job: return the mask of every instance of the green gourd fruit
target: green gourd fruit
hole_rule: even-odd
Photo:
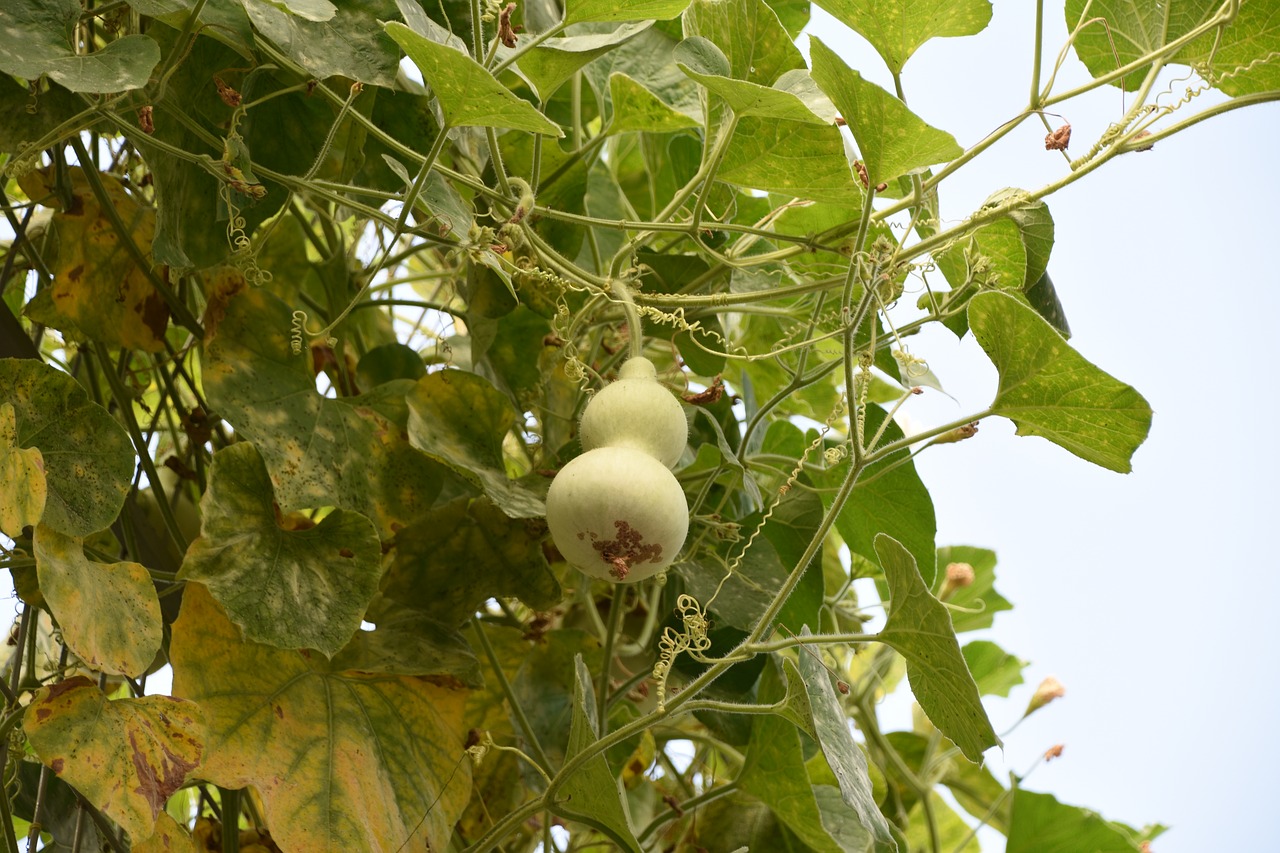
[[[658,382],[654,365],[645,357],[633,357],[621,367],[618,379],[595,394],[586,407],[580,423],[580,438],[583,448],[589,451],[604,447],[629,447],[648,454],[670,469],[675,465],[683,453],[688,441],[688,425],[679,401],[668,389]]]

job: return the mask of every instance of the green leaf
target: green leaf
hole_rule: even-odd
[[[794,94],[754,83],[733,79],[718,72],[727,68],[728,62],[713,43],[700,37],[684,39],[676,48],[675,59],[683,72],[723,99],[738,117],[757,116],[822,125],[827,124],[816,115]]]
[[[108,526],[119,514],[130,486],[135,464],[134,448],[125,430],[105,409],[89,400],[86,391],[69,375],[36,361],[0,358],[0,402],[13,405],[16,448],[39,448],[43,459],[47,493],[42,523],[55,531],[70,536],[86,536]]]
[[[215,311],[222,313],[221,323],[207,324],[203,375],[205,391],[218,412],[235,427],[240,437],[254,442],[265,460],[282,511],[330,506],[353,510],[373,520],[383,540],[427,511],[440,488],[440,468],[413,448],[403,436],[409,416],[403,395],[414,386],[406,381],[388,382],[356,398],[326,399],[316,391],[308,357],[293,355],[289,343],[290,313],[288,307],[263,290],[245,290],[214,299]]]
[[[327,0],[266,0],[266,2],[291,14],[309,21],[322,22],[333,18],[337,10],[335,6]]]
[[[638,35],[653,25],[651,21],[628,22],[613,30],[601,30],[589,24],[578,25],[571,34],[561,38],[549,39],[537,47],[524,53],[518,63],[520,71],[534,86],[541,100],[547,101],[563,83],[584,66]],[[499,60],[516,51],[500,47]]]
[[[35,531],[34,546],[40,590],[71,651],[92,669],[114,674],[138,677],[149,669],[161,647],[162,629],[160,606],[155,587],[148,570],[136,562],[102,563],[88,559],[83,552],[83,540],[78,537],[65,536],[42,524]],[[109,612],[111,619],[99,618]]]
[[[78,676],[38,690],[24,716],[23,728],[41,761],[124,829],[136,843],[151,837],[157,820],[170,796],[201,768],[205,733],[200,708],[193,703],[161,695],[111,701],[88,678]]]
[[[863,473],[836,521],[837,530],[852,552],[879,565],[878,550],[875,544],[877,534],[887,534],[903,545],[911,555],[922,576],[931,585],[935,576],[936,544],[936,515],[928,489],[920,479],[907,449],[903,449],[868,467]],[[867,405],[865,433],[872,436],[885,421],[886,413],[880,406]],[[826,473],[820,481],[833,491],[843,479],[850,463],[846,461]],[[904,437],[901,428],[891,420],[886,427],[882,442],[894,442]]]
[[[1040,435],[1084,459],[1108,469],[1124,473],[1131,470],[1131,456],[1149,432],[1152,414],[1150,407],[1136,390],[1105,373],[1074,351],[1046,321],[1013,297],[997,293],[982,293],[970,300],[968,314],[971,330],[998,370],[1001,378],[992,410],[1014,421],[1019,435]]]
[[[1006,790],[988,768],[957,757],[949,762],[940,781],[949,789],[959,804],[971,815],[980,820],[985,820],[990,826],[1003,834],[1008,835],[1008,822],[1011,803]]]
[[[800,669],[792,659],[785,657],[774,657],[774,663],[780,660],[786,689],[785,702],[775,713],[789,721],[815,741],[819,741],[819,731],[815,723],[816,719],[811,695]]]
[[[763,0],[693,0],[683,16],[684,33],[685,37],[702,37],[714,43],[728,60],[728,72],[708,72],[767,87],[773,85],[784,72],[805,68],[804,60],[792,37],[783,26],[774,10]]]
[[[798,198],[833,202],[846,205],[860,205],[864,193],[853,177],[843,139],[837,127],[759,117],[748,117],[739,121],[735,133],[716,175],[717,179],[743,188],[763,190]]]
[[[422,612],[446,624],[456,625],[469,618],[486,599],[501,596],[517,596],[534,610],[547,610],[558,604],[563,594],[542,553],[541,545],[547,534],[544,522],[533,519],[510,519],[488,499],[461,497],[434,509],[418,523],[403,529],[397,534],[393,561],[381,585],[383,598]]]
[[[775,715],[762,715],[754,718],[751,740],[745,753],[750,759],[738,778],[740,789],[766,803],[780,821],[804,843],[807,849],[821,853],[842,853],[866,850],[871,840],[843,806],[835,810],[820,808],[818,788],[811,784],[806,770],[799,732],[788,720]],[[833,838],[832,829],[840,830],[842,836],[853,835],[842,843]],[[840,792],[830,787],[831,801],[840,802]]]
[[[848,721],[830,681],[830,675],[818,656],[818,650],[811,647],[799,653],[800,668],[811,705],[818,744],[838,782],[840,796],[845,805],[854,810],[862,826],[872,837],[879,848],[896,849],[888,824],[875,802],[866,757],[853,738]],[[810,635],[807,626],[801,635]]]
[[[623,4],[612,0],[569,0],[565,4],[565,13],[562,23],[563,27],[587,21],[607,22],[616,22],[646,20],[669,20],[680,15],[689,4],[689,0],[629,0]]]
[[[994,589],[997,559],[995,551],[969,546],[945,546],[937,550],[938,577],[932,588],[937,589],[945,582],[946,568],[952,563],[965,563],[973,569],[974,579],[969,585],[953,588],[946,601],[953,605],[952,622],[957,633],[992,627],[994,616],[997,612],[1011,610],[1013,606]]]
[[[48,492],[43,457],[39,448],[34,447],[23,449],[18,445],[15,412],[12,402],[0,403],[0,531],[11,538],[18,536],[24,527],[37,525],[44,512]]]
[[[1089,23],[1078,33],[1072,43],[1077,55],[1093,77],[1100,77],[1144,56],[1189,32],[1209,17],[1221,4],[1212,0],[1170,0],[1161,3],[1136,0],[1066,0],[1065,11],[1068,32],[1074,31],[1087,8]],[[1148,67],[1141,67],[1112,84],[1134,92],[1140,87],[1148,72]],[[1242,7],[1267,4],[1243,3]],[[1258,55],[1250,53],[1250,59]]]
[[[472,58],[448,46],[434,42],[398,22],[385,24],[386,31],[416,64],[440,105],[449,127],[477,126],[510,128],[560,137],[564,132],[527,102],[517,97]]]
[[[427,375],[417,382],[407,397],[409,410],[408,433],[411,444],[432,458],[448,466],[484,490],[490,499],[512,518],[537,518],[545,515],[545,503],[541,495],[524,481],[510,480],[506,473],[502,447],[508,433],[517,427],[521,420],[509,400],[490,383],[478,375],[455,370],[448,370]]]
[[[1107,821],[1094,811],[1061,803],[1050,794],[1033,792],[1015,786],[1006,853],[1075,853],[1085,849],[1093,853],[1139,853],[1139,843],[1120,825]]]
[[[160,59],[160,50],[155,41],[144,35],[127,35],[108,42],[101,49],[81,54],[75,49],[75,32],[82,10],[78,0],[7,0],[0,7],[0,70],[31,81],[47,75],[73,92],[113,93],[143,88]]]
[[[222,42],[247,58],[252,58],[254,34],[242,0],[207,0],[200,9],[198,20],[201,27],[200,32]],[[148,16],[180,30],[196,5],[196,0],[130,0],[129,5],[141,15]]]
[[[1071,336],[1070,326],[1066,318],[1064,309],[1052,280],[1047,271],[1024,293],[1031,307],[1053,327],[1065,339],[1069,340]]]
[[[992,727],[963,657],[946,607],[930,594],[910,553],[891,537],[882,534],[876,537],[875,545],[890,590],[891,608],[887,622],[878,637],[906,658],[908,677],[913,694],[927,716],[971,761],[980,762],[985,749],[1002,744]]]
[[[0,74],[0,114],[6,117],[0,124],[0,152],[14,154],[27,145],[34,143],[86,108],[84,102],[77,96],[55,83],[51,83],[45,91],[35,94],[8,75]]]
[[[873,185],[889,181],[901,175],[917,173],[930,166],[956,158],[964,152],[952,135],[929,125],[909,110],[901,100],[865,79],[816,37],[811,37],[812,77],[841,111],[852,132],[867,168],[869,182]]]
[[[416,676],[447,676],[470,688],[479,688],[483,686],[480,664],[470,647],[454,628],[418,612],[405,610],[378,619],[376,630],[360,630],[331,660],[332,670]]]
[[[1190,64],[1202,77],[1225,93],[1234,97],[1280,89],[1280,20],[1268,3],[1254,1],[1239,4],[1234,19],[1224,28],[1214,30],[1182,49],[1176,59]],[[1217,10],[1217,4],[1207,3],[1208,11]]]
[[[994,695],[1007,697],[1011,688],[1023,683],[1022,670],[1028,662],[1003,650],[993,642],[978,639],[967,644],[962,649],[962,653],[981,695]]]
[[[214,454],[208,488],[201,501],[202,521],[201,536],[191,544],[183,564],[182,578],[203,582],[249,640],[288,649],[315,649],[330,657],[343,647],[359,629],[364,612],[377,587],[381,571],[381,549],[376,529],[364,515],[336,509],[314,526],[288,524],[276,514],[271,481],[261,456],[251,442],[239,442]]]
[[[399,57],[394,45],[382,30],[380,21],[395,16],[395,4],[389,0],[340,0],[335,13],[323,18],[320,14],[297,15],[298,3],[293,3],[292,14],[281,9],[279,3],[262,0],[244,0],[244,6],[255,28],[274,43],[291,59],[319,79],[340,76],[368,84],[394,87]]]
[[[814,0],[817,4],[867,39],[876,50],[894,75],[899,74],[908,60],[920,46],[932,38],[975,35],[986,27],[992,16],[991,0],[878,0],[872,4],[855,0]]]
[[[698,120],[669,106],[646,88],[624,73],[616,72],[609,77],[609,92],[613,107],[613,118],[603,132],[613,134],[635,131],[654,133],[668,133],[699,126]]]
[[[344,671],[305,651],[288,651],[243,640],[201,583],[185,586],[181,614],[173,626],[171,649],[174,693],[199,703],[209,731],[200,777],[228,789],[254,785],[261,796],[267,822],[281,850],[378,851],[404,849],[444,849],[470,793],[470,763],[464,754],[465,726],[463,714],[466,691],[440,686],[426,679]]]
[[[964,821],[936,791],[931,790],[928,794],[931,813],[926,813],[922,804],[918,804],[909,814],[909,822],[905,834],[908,850],[929,850],[932,839],[929,821],[932,820],[938,841],[938,849],[956,853],[980,853],[981,848],[971,826]]]
[[[630,826],[630,819],[621,787],[608,765],[604,753],[600,752],[589,759],[568,777],[559,790],[562,795],[552,808],[553,812],[565,818],[585,823],[607,835],[620,849],[640,853],[639,845]],[[573,697],[573,709],[566,760],[572,759],[592,746],[600,738],[596,727],[597,707],[590,673],[581,655],[574,657],[575,683]]]

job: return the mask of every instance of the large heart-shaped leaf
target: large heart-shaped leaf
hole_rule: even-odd
[[[1205,20],[1223,4],[1214,0],[1167,0],[1163,2],[1143,2],[1135,0],[1067,0],[1064,9],[1068,31],[1077,28],[1086,10],[1089,22],[1073,39],[1072,44],[1079,58],[1094,77],[1102,76],[1144,56],[1189,32]],[[1117,82],[1127,91],[1138,90],[1149,70],[1144,67],[1131,72]],[[1266,3],[1244,3],[1241,7],[1256,6],[1270,8]],[[1250,52],[1250,58],[1260,55]]]
[[[144,87],[160,58],[159,45],[147,36],[131,35],[112,40],[100,49],[82,54],[74,48],[75,32],[82,10],[78,0],[6,0],[0,7],[0,70],[33,81],[47,75],[73,92],[114,93]]]
[[[200,773],[205,733],[200,708],[190,702],[160,695],[110,701],[89,679],[79,676],[38,690],[26,711],[23,727],[32,746],[43,762],[140,842],[150,837],[169,797],[191,777]]]
[[[262,458],[252,443],[242,442],[217,452],[213,459],[208,488],[201,502],[202,535],[191,544],[182,567],[182,577],[203,582],[248,639],[288,649],[311,648],[332,657],[358,631],[366,607],[376,590],[381,572],[381,551],[377,532],[370,520],[355,512],[334,509],[316,525],[290,529],[282,527],[274,506],[272,486]]]
[[[946,607],[930,594],[910,553],[896,540],[883,534],[875,538],[875,547],[888,584],[891,601],[889,617],[878,638],[898,651],[906,659],[908,677],[913,694],[927,716],[940,731],[954,742],[971,761],[980,762],[986,749],[1002,744],[992,727],[960,648]]]
[[[108,526],[115,519],[123,505],[134,469],[134,449],[126,431],[100,406],[88,399],[87,391],[68,375],[36,360],[1,359],[0,364],[0,402],[13,406],[15,441],[12,448],[39,448],[43,459],[47,493],[42,523],[68,536],[86,536]]]
[[[763,0],[693,0],[683,17],[685,37],[702,37],[714,43],[728,60],[728,69],[723,76],[764,86],[772,86],[784,72],[805,68],[804,60],[793,39],[780,22],[773,8]]]
[[[201,583],[186,585],[180,616],[174,625],[171,652],[175,693],[200,703],[209,731],[201,777],[230,789],[254,785],[261,796],[269,826],[282,849],[322,852],[445,849],[454,823],[470,795],[470,765],[465,755],[464,691],[437,685],[429,679],[340,671],[307,652],[283,650],[244,640]]]
[[[1144,398],[1133,388],[1104,372],[1076,352],[1046,320],[1013,297],[989,291],[972,298],[968,310],[970,328],[999,371],[1000,380],[993,411],[1014,421],[1019,435],[1040,435],[1084,459],[1111,470],[1126,473],[1131,470],[1131,457],[1147,436],[1153,412]]]
[[[63,535],[42,524],[36,530],[33,544],[41,593],[58,623],[68,647],[92,669],[115,674],[139,677],[150,667],[161,645],[162,629],[160,606],[155,587],[148,570],[136,562],[103,563],[90,560],[84,555],[81,538]]]
[[[253,441],[265,460],[281,511],[332,506],[356,511],[372,520],[384,540],[425,513],[440,489],[440,472],[436,464],[408,445],[405,434],[408,417],[403,394],[413,386],[407,379],[385,383],[356,398],[329,399],[316,392],[310,356],[293,354],[290,347],[291,309],[263,289],[255,289],[215,295],[208,316],[221,318],[216,324],[207,320],[203,379],[207,396],[218,413],[235,427],[239,436]]]
[[[269,0],[243,0],[245,9],[258,32],[278,45],[291,59],[320,79],[337,76],[386,87],[394,87],[399,53],[379,24],[396,13],[392,0],[363,0],[359,3],[345,2],[335,9],[332,4],[324,3],[328,10],[317,9],[307,15],[291,14]]]
[[[713,93],[723,98],[738,117],[759,116],[821,125],[827,123],[817,116],[793,93],[746,81],[733,79],[718,72],[727,70],[727,61],[712,42],[700,37],[692,37],[684,40],[676,47],[675,58],[682,71]]]
[[[565,12],[562,24],[566,26],[576,23],[593,21],[600,22],[618,22],[644,20],[667,20],[679,16],[689,4],[689,0],[628,0],[628,2],[615,2],[615,0],[569,0],[565,4]]]
[[[898,74],[917,49],[931,38],[973,35],[984,30],[992,16],[992,0],[878,0],[871,2],[856,0],[816,0],[817,4],[867,39],[884,60],[892,73]]]

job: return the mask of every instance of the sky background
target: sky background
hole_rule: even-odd
[[[1152,152],[1127,154],[1047,199],[1057,235],[1049,267],[1081,355],[1141,391],[1156,412],[1150,436],[1134,457],[1134,473],[1122,476],[1091,465],[1040,438],[1016,438],[1011,422],[989,418],[975,439],[923,453],[916,463],[938,509],[938,543],[990,547],[998,552],[997,587],[1016,609],[996,615],[993,629],[977,634],[1030,661],[1024,686],[987,703],[997,732],[1016,722],[1038,681],[1053,674],[1067,687],[1066,696],[1031,717],[987,757],[995,773],[1024,772],[1046,748],[1063,742],[1064,757],[1037,769],[1026,785],[1134,825],[1161,821],[1173,828],[1152,845],[1157,853],[1262,848],[1263,817],[1274,812],[1274,775],[1280,751],[1272,730],[1280,700],[1274,651],[1280,646],[1275,609],[1280,583],[1271,560],[1277,471],[1275,371],[1280,278],[1269,252],[1280,238],[1273,200],[1280,194],[1280,170],[1274,158],[1280,103],[1228,113],[1162,142]],[[905,65],[903,87],[911,110],[969,147],[1023,108],[1029,98],[1035,3],[1001,0],[987,29],[976,37],[931,40]],[[1036,188],[1067,174],[1063,156],[1043,150],[1044,126],[1031,120],[941,185],[942,218],[960,220],[1002,187]],[[921,426],[944,422],[984,408],[995,394],[997,373],[975,342],[941,330],[911,340],[958,402],[932,393],[906,414]],[[1074,126],[1070,154],[1080,157],[1122,112],[1120,92],[1110,86],[1054,108]],[[892,90],[892,79],[875,51],[859,36],[816,8],[809,29],[866,77]],[[1046,74],[1068,36],[1061,2],[1046,2],[1044,56]],[[1072,51],[1060,72],[1056,92],[1090,78]],[[1224,99],[1211,91],[1181,109],[1174,121]],[[909,726],[904,707],[888,706],[884,718]]]

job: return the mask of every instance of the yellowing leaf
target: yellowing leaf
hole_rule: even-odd
[[[170,816],[166,813],[161,813],[156,820],[154,834],[143,842],[133,844],[131,848],[132,853],[197,853],[198,849],[191,835]]]
[[[88,679],[79,676],[39,690],[27,710],[23,726],[34,750],[43,762],[139,841],[150,838],[166,801],[201,764],[204,734],[199,708],[189,702],[161,695],[111,701]]]
[[[228,788],[255,786],[261,794],[269,826],[281,849],[315,851],[443,850],[470,794],[470,763],[465,757],[464,692],[420,678],[338,671],[321,658],[304,652],[283,650],[244,640],[201,583],[187,584],[180,616],[174,625],[171,649],[175,693],[199,702],[210,731],[201,777]]]
[[[114,674],[140,676],[151,665],[161,644],[162,630],[160,607],[154,584],[147,569],[136,562],[101,563],[90,560],[83,553],[81,539],[64,535],[41,524],[35,531],[34,545],[40,589],[71,650],[93,669]]]
[[[169,321],[169,308],[134,259],[92,191],[83,169],[68,168],[71,186],[71,205],[53,214],[52,229],[57,242],[51,288],[54,316],[49,322],[60,329],[59,320],[66,321],[89,338],[110,346],[157,352],[164,348],[163,337]],[[149,256],[155,228],[155,211],[140,203],[111,175],[99,175],[107,195],[130,236],[144,255]],[[34,200],[51,205],[56,197],[51,170],[32,172],[21,180],[23,190]]]
[[[38,447],[24,449],[18,446],[14,407],[8,402],[0,404],[0,531],[12,537],[17,535],[24,526],[37,524],[43,514],[47,493],[43,457]]]
[[[189,548],[182,569],[182,578],[204,582],[249,639],[284,648],[313,648],[331,657],[357,633],[364,612],[377,587],[381,572],[379,539],[372,523],[361,514],[334,509],[317,525],[307,522],[305,529],[286,530],[274,513],[272,484],[262,458],[252,443],[242,442],[215,453],[209,487],[202,501],[202,534]]]

